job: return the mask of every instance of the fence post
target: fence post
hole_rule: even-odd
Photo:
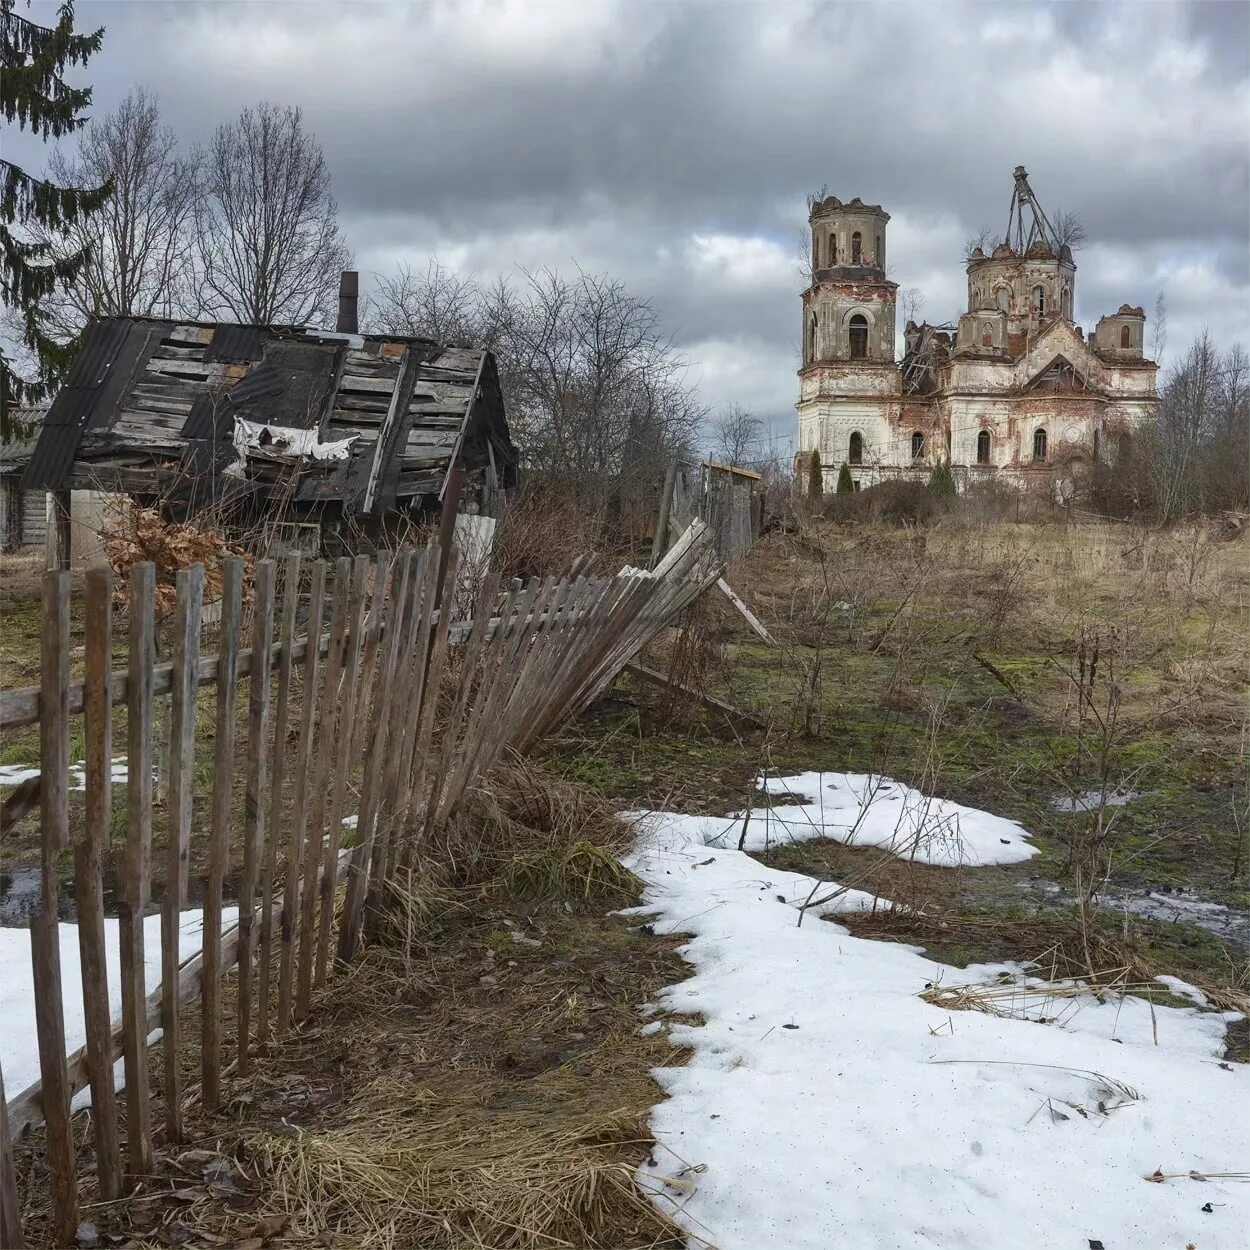
[[[260,977],[257,1007],[257,1040],[260,1045],[268,1044],[272,1014],[272,970],[274,889],[277,866],[277,850],[283,827],[282,806],[287,755],[287,745],[293,665],[293,652],[300,573],[300,556],[294,553],[286,559],[283,577],[284,596],[279,639],[280,652],[268,829],[268,839],[262,867],[261,890],[263,905],[259,949]]]
[[[58,1244],[72,1244],[77,1226],[77,1195],[61,980],[57,894],[57,857],[68,845],[68,731],[69,573],[54,569],[44,574],[41,664],[40,764],[41,768],[42,870],[40,909],[31,921],[32,964],[35,993],[36,1021],[53,1211],[53,1239]]]
[[[108,569],[91,569],[86,574],[85,661],[84,696],[86,795],[84,834],[75,849],[75,880],[88,1074],[90,1082],[98,1179],[101,1198],[109,1201],[120,1196],[122,1181],[113,1057],[102,884],[103,857],[109,844],[112,811],[110,674],[112,665],[112,576]]]
[[[147,562],[133,566],[129,587],[129,643],[127,795],[128,805],[128,836],[120,874],[119,921],[128,1168],[132,1177],[150,1173],[153,1160],[151,1115],[147,1059],[146,981],[144,941],[144,913],[148,897],[152,810],[154,621],[155,565]]]
[[[266,781],[268,762],[268,729],[271,680],[269,662],[273,631],[273,562],[264,559],[256,564],[254,574],[253,636],[249,691],[248,773],[246,781],[243,873],[239,893],[237,1070],[240,1076],[247,1072],[252,998],[252,977],[254,946],[253,925],[255,896],[266,829],[261,796]]]
[[[221,1065],[222,893],[230,855],[231,806],[234,763],[235,710],[237,705],[237,661],[241,616],[241,598],[244,566],[241,557],[229,557],[225,562],[222,596],[222,621],[217,670],[213,789],[206,890],[203,909],[202,1043],[202,1104],[206,1113],[214,1113],[219,1106]]]
[[[7,1114],[7,1108],[2,1069],[0,1069],[0,1245],[8,1250],[24,1250],[24,1241],[21,1227],[20,1208]]]
[[[181,1106],[179,961],[180,917],[185,907],[189,869],[194,780],[194,747],[197,713],[197,681],[204,573],[202,564],[177,571],[169,745],[170,754],[169,827],[164,905],[162,909],[162,1026],[163,1032],[165,1121],[168,1141],[179,1142],[183,1135]]]

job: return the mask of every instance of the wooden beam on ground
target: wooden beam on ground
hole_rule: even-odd
[[[647,683],[662,689],[675,690],[697,701],[709,709],[720,712],[733,720],[746,722],[763,727],[763,722],[752,713],[745,712],[713,696],[692,689],[659,672],[634,661],[625,664],[623,671]]]
[[[718,579],[716,585],[724,594],[745,619],[752,629],[763,641],[772,646],[777,645],[775,641],[766,628],[744,602],[722,577]]]

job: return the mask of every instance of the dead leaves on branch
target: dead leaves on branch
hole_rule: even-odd
[[[225,559],[241,555],[247,562],[245,585],[250,585],[253,560],[243,548],[229,542],[220,531],[188,522],[176,523],[166,522],[155,508],[130,508],[111,519],[102,536],[109,563],[117,580],[115,600],[120,607],[128,602],[129,576],[134,565],[151,561],[156,567],[155,609],[158,619],[173,613],[176,599],[175,578],[179,570],[201,563],[205,569],[204,602],[209,603],[221,598]]]

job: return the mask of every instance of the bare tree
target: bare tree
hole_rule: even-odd
[[[754,468],[762,455],[764,439],[764,422],[739,404],[731,404],[712,424],[710,432],[712,436],[709,451],[712,459],[718,463],[750,468]]]
[[[662,329],[652,304],[630,293],[618,279],[580,272],[573,278],[545,269],[523,272],[519,290],[501,281],[482,297],[480,340],[496,350],[510,414],[532,468],[589,492],[610,488],[619,494],[645,486],[674,454],[690,454],[704,413],[686,379],[686,364]]]
[[[992,251],[996,237],[992,228],[988,225],[982,224],[978,229],[977,233],[965,240],[963,251],[964,261],[970,260],[977,251],[988,254]]]
[[[115,191],[95,214],[77,220],[62,232],[44,239],[54,254],[85,254],[86,259],[73,283],[45,299],[45,323],[58,338],[72,338],[92,315],[173,316],[185,309],[191,296],[192,221],[199,180],[196,158],[180,156],[173,130],[161,125],[157,99],[139,87],[129,93],[114,112],[92,123],[79,135],[74,152],[55,151],[48,165],[52,177],[62,185],[92,187],[111,181]]]
[[[1161,359],[1166,347],[1167,335],[1167,304],[1164,290],[1160,289],[1156,297],[1151,335],[1151,358],[1157,362]]]
[[[379,276],[368,316],[369,325],[378,331],[428,337],[441,344],[469,345],[479,342],[483,338],[482,315],[483,295],[472,279],[463,278],[431,257],[423,274],[406,265],[401,265],[393,277]]]
[[[1074,213],[1067,211],[1060,211],[1055,214],[1052,225],[1058,247],[1066,246],[1072,251],[1079,250],[1087,240],[1087,230],[1082,220]]]
[[[909,322],[915,322],[923,309],[924,297],[920,287],[911,287],[903,290],[901,299],[905,325]]]
[[[235,122],[218,127],[205,157],[204,194],[196,220],[201,299],[204,312],[250,324],[302,324],[328,317],[335,298],[340,273],[350,262],[350,254],[339,228],[330,175],[318,142],[304,128],[301,110],[265,104],[244,108]]]

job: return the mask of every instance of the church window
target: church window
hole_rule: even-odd
[[[1010,288],[1006,286],[999,286],[995,293],[997,306],[1001,311],[1008,312],[1010,309]]]
[[[1040,317],[1045,314],[1045,292],[1043,286],[1039,285],[1033,288],[1032,293],[1032,306],[1034,313]]]
[[[837,249],[836,234],[831,233],[828,238],[828,264],[831,268],[837,264]]]
[[[849,324],[850,355],[851,359],[865,359],[868,355],[868,326],[867,319],[861,314],[856,314],[851,317]]]
[[[993,347],[993,326],[989,323],[985,323],[982,328],[981,343],[982,347]]]
[[[913,460],[922,458],[924,451],[925,437],[922,431],[917,431],[912,433],[911,444],[911,453]]]
[[[1124,325],[1121,331],[1121,340],[1120,347],[1126,349],[1131,347],[1131,331],[1129,325]]]
[[[1045,428],[1039,428],[1034,432],[1033,441],[1033,460],[1036,462],[1044,462],[1047,458],[1047,434]]]
[[[862,260],[862,237],[860,232],[857,231],[852,234],[851,251],[851,262],[854,266],[860,264]]]
[[[863,458],[863,439],[860,431],[855,431],[850,434],[848,449],[848,460],[850,464],[857,465],[862,464]]]
[[[988,430],[981,430],[977,436],[976,461],[979,464],[986,465],[990,463],[991,436]]]
[[[882,236],[878,234],[876,237],[876,249],[874,259],[875,263],[879,266],[883,266],[883,247]]]
[[[1096,428],[1093,432],[1093,456],[1095,463],[1100,459],[1100,431]]]
[[[1065,319],[1072,320],[1073,313],[1072,304],[1072,292],[1070,286],[1065,284],[1062,290],[1062,315]]]
[[[813,315],[809,326],[808,347],[808,356],[809,360],[815,360],[817,352],[817,342],[818,320],[816,315]]]

